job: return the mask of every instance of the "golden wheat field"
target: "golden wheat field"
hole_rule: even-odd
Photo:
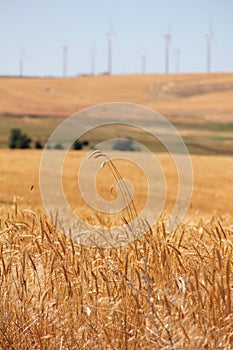
[[[44,212],[40,198],[38,170],[42,151],[30,150],[1,150],[0,155],[0,312],[0,348],[5,349],[172,349],[233,349],[233,264],[232,185],[233,161],[232,157],[191,156],[195,178],[191,203],[185,219],[170,235],[165,232],[165,224],[167,216],[175,202],[177,187],[176,169],[166,153],[156,155],[164,168],[168,188],[165,212],[153,227],[147,227],[144,233],[134,241],[122,247],[108,249],[79,245],[58,230]],[[79,208],[79,216],[91,223],[103,222],[111,226],[111,218],[103,218],[85,207],[76,189],[77,169],[85,153],[73,151],[69,154],[64,172],[63,181],[68,200],[73,208]],[[140,212],[146,196],[142,173],[132,165],[120,161],[115,163],[123,177],[128,177],[135,188],[134,202]],[[114,198],[114,179],[105,167],[98,175],[99,190],[106,199]]]
[[[232,196],[233,158],[225,154],[232,154],[233,86],[233,73],[220,74],[200,74],[109,76],[104,75],[61,79],[55,78],[28,78],[0,77],[0,160],[0,349],[6,350],[84,350],[152,350],[207,350],[232,350],[233,346],[233,205]],[[40,191],[39,172],[42,152],[38,150],[6,150],[10,128],[20,127],[33,138],[45,142],[54,128],[66,117],[86,107],[111,101],[138,103],[158,111],[180,128],[179,132],[191,146],[191,159],[194,177],[191,200],[184,220],[168,234],[166,226],[176,201],[179,188],[179,175],[173,161],[167,153],[156,153],[155,157],[161,166],[167,186],[165,203],[162,211],[156,222],[151,227],[145,219],[135,239],[121,246],[108,248],[80,244],[64,234],[57,224],[59,217],[53,222],[43,205]],[[100,213],[86,204],[77,185],[79,167],[86,155],[86,151],[69,151],[63,165],[62,183],[67,202],[77,217],[89,225],[105,227],[109,229],[129,222],[132,214],[128,207],[119,214]],[[147,179],[142,170],[133,163],[122,159],[122,153],[114,159],[115,173],[111,171],[109,164],[99,168],[95,178],[97,194],[110,203],[117,199],[116,172],[131,182],[134,190],[133,199],[134,216],[140,215],[148,198]],[[49,180],[49,191],[56,196],[54,168],[50,166],[46,175]],[[87,185],[93,182],[93,174],[91,170],[83,175]],[[146,157],[143,153],[132,152],[137,161]],[[196,155],[205,151],[214,151],[219,155]],[[157,210],[160,196],[152,209]],[[155,185],[161,185],[155,173]],[[203,148],[194,148],[201,143]],[[133,156],[123,152],[129,158]]]

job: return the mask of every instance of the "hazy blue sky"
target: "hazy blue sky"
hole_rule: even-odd
[[[19,53],[21,46],[25,51],[24,68],[25,75],[47,75],[62,76],[62,51],[61,46],[66,42],[68,46],[67,72],[69,76],[78,74],[89,73],[91,69],[91,52],[94,45],[96,50],[95,69],[96,73],[107,71],[107,38],[106,33],[111,25],[115,35],[113,42],[113,74],[141,73],[141,54],[145,51],[147,55],[146,72],[151,73],[164,73],[165,41],[163,35],[171,29],[172,38],[170,50],[170,72],[176,72],[176,48],[181,49],[180,62],[180,72],[204,72],[206,68],[206,39],[205,35],[211,21],[215,39],[212,45],[212,71],[233,71],[233,0],[160,0],[84,0],[0,0],[0,46],[1,50],[0,65],[0,75],[19,75]]]

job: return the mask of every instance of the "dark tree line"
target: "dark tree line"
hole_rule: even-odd
[[[10,132],[9,140],[8,144],[9,148],[14,149],[26,149],[31,148],[32,139],[25,133],[23,133],[21,129],[17,128],[13,128]],[[85,140],[86,141],[81,141],[77,140],[72,144],[72,149],[76,150],[80,150],[89,145],[89,142]],[[38,149],[42,149],[44,147],[43,146],[40,140],[36,140],[34,143],[34,148]],[[64,148],[62,144],[57,144],[53,147],[51,148],[58,149],[62,149]]]
[[[17,128],[13,128],[10,132],[9,141],[9,148],[14,149],[27,149],[31,147],[32,139],[25,133],[23,133],[21,129]],[[121,138],[117,140],[116,140],[113,146],[113,150],[128,151],[136,151],[138,150],[137,146],[133,140],[129,138],[127,139]],[[72,149],[77,150],[81,150],[89,145],[89,141],[85,140],[82,141],[78,139],[73,143],[72,148]],[[44,147],[43,146],[40,140],[35,140],[33,149],[34,148],[38,149],[42,149]],[[62,144],[58,143],[49,148],[60,150],[64,149],[64,146]]]

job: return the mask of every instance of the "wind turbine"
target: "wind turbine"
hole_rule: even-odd
[[[207,73],[210,73],[211,71],[211,43],[214,37],[213,38],[213,33],[211,29],[209,31],[205,33],[207,40]]]
[[[176,72],[177,74],[180,73],[180,55],[181,51],[178,47],[175,52],[176,52]]]
[[[91,50],[91,74],[94,75],[95,75],[95,67],[96,51],[94,44]]]
[[[141,72],[142,74],[146,74],[146,64],[147,54],[144,52],[141,56]]]
[[[66,77],[67,75],[67,57],[68,45],[66,44],[65,43],[62,47],[63,52],[62,63],[63,77]]]
[[[108,40],[108,69],[107,71],[110,76],[112,72],[112,41],[114,36],[114,32],[110,30],[106,33]]]
[[[19,76],[22,77],[23,77],[24,71],[24,60],[26,56],[25,57],[25,52],[23,48],[21,47],[19,51]]]
[[[168,32],[164,35],[165,41],[165,73],[168,74],[169,72],[169,52],[170,42],[171,36],[170,32]]]

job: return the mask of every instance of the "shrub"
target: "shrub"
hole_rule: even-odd
[[[115,150],[124,151],[135,151],[134,145],[134,141],[131,139],[125,139],[124,138],[116,140],[113,146],[114,151]]]
[[[63,150],[64,148],[64,146],[60,143],[58,143],[54,145],[53,149],[59,150]]]
[[[82,148],[89,145],[89,141],[83,140],[85,141],[82,141],[76,140],[73,144],[72,148],[75,150],[79,150],[84,149]]]
[[[40,140],[36,140],[38,141],[35,141],[35,149],[42,149],[43,147],[42,142],[41,144]]]

